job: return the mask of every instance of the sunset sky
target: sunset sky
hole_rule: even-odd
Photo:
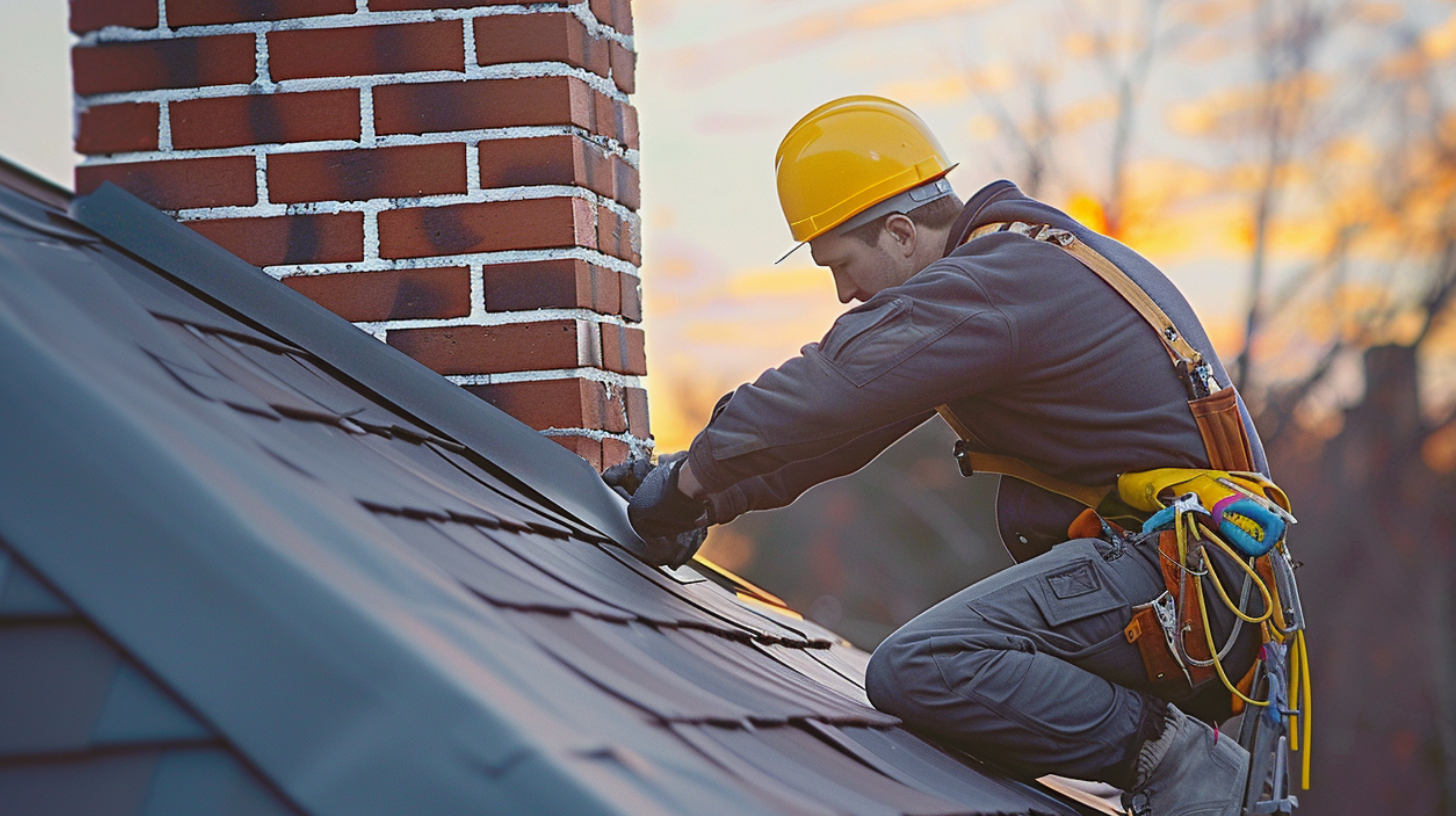
[[[634,0],[642,142],[644,287],[653,423],[661,451],[685,446],[717,396],[818,339],[841,310],[827,273],[815,268],[806,250],[775,267],[772,262],[792,245],[774,194],[772,159],[780,137],[805,111],[840,95],[875,92],[902,101],[926,119],[960,167],[949,176],[963,198],[998,177],[1025,183],[1025,155],[1008,128],[1025,128],[1035,110],[1034,86],[1041,85],[1053,135],[1041,196],[1095,223],[1108,188],[1116,88],[1097,58],[1099,43],[1114,65],[1128,65],[1151,29],[1156,43],[1129,143],[1122,238],[1163,266],[1197,308],[1226,359],[1238,351],[1249,266],[1251,198],[1261,143],[1238,129],[1258,77],[1253,44],[1261,13],[1252,0],[1166,1],[1150,29],[1144,25],[1147,0]],[[1449,92],[1456,75],[1456,4],[1449,0],[1344,3],[1299,77],[1299,90],[1322,105],[1310,151],[1288,169],[1291,192],[1280,201],[1291,216],[1273,234],[1269,286],[1275,288],[1329,241],[1325,223],[1299,214],[1328,211],[1331,197],[1361,198],[1359,183],[1342,181],[1377,166],[1390,133],[1374,126],[1350,127],[1337,118],[1371,92],[1371,77],[1392,77],[1417,57],[1435,64]],[[0,68],[9,79],[0,88],[0,154],[69,186],[71,116],[64,0],[0,0]],[[1356,282],[1348,297],[1383,297],[1379,282]],[[1299,343],[1307,325],[1273,336],[1269,343]]]

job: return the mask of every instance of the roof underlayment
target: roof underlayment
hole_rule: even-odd
[[[668,573],[639,563],[621,503],[580,459],[114,187],[64,206],[66,196],[0,164],[0,768],[0,799],[7,813],[198,814],[610,813],[615,814],[1071,814],[1079,811],[1035,789],[917,738],[868,705],[862,687],[865,655],[819,627],[774,609],[774,599],[700,564]]]

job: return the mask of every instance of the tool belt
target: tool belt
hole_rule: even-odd
[[[1185,388],[1190,409],[1203,442],[1211,470],[1169,469],[1123,474],[1116,485],[1079,485],[1046,474],[1013,457],[994,454],[946,404],[936,410],[959,435],[955,453],[963,475],[994,473],[1010,476],[1075,500],[1088,507],[1068,531],[1075,537],[1115,534],[1109,522],[1156,535],[1166,592],[1136,609],[1123,635],[1138,646],[1150,684],[1165,699],[1183,699],[1218,677],[1229,691],[1235,713],[1250,705],[1270,711],[1288,706],[1299,721],[1307,747],[1310,727],[1308,661],[1303,634],[1304,623],[1284,532],[1294,521],[1284,492],[1256,471],[1238,394],[1232,385],[1219,388],[1210,366],[1151,297],[1118,267],[1066,229],[1016,222],[988,224],[967,233],[959,243],[1004,230],[1057,246],[1081,262],[1122,296],[1155,330]],[[1236,682],[1227,675],[1221,663],[1243,624],[1259,626],[1265,645],[1259,662]],[[1220,647],[1212,635],[1205,583],[1238,619],[1227,642]],[[1239,600],[1232,599],[1213,569],[1209,552],[1220,550],[1245,574]],[[1285,662],[1266,675],[1288,681],[1288,695],[1278,688],[1264,700],[1254,699],[1252,685],[1260,662]],[[1303,752],[1305,784],[1307,788],[1309,751]],[[1298,749],[1300,732],[1291,728],[1293,748]]]

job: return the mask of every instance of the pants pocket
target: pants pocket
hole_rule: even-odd
[[[1121,591],[1113,585],[1102,568],[1102,561],[1096,557],[1077,560],[1041,574],[1029,588],[1031,597],[1047,624],[1046,641],[1053,652],[1064,658],[1072,658],[1121,634],[1130,614],[1129,604]]]

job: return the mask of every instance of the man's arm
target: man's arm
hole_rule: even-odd
[[[679,488],[693,498],[705,498],[710,502],[714,523],[725,523],[748,511],[771,509],[789,505],[812,486],[855,472],[874,459],[890,445],[933,416],[933,412],[925,411],[867,433],[819,457],[791,463],[771,473],[740,481],[724,491],[710,494],[691,473],[690,464],[685,463],[679,474]]]
[[[921,421],[938,405],[1002,384],[1013,370],[1017,347],[1008,322],[971,277],[956,269],[937,270],[933,265],[904,286],[891,288],[839,318],[821,343],[806,346],[801,354],[738,389],[694,441],[689,454],[690,487],[697,495],[714,496],[747,481],[829,455],[880,429],[918,417]],[[855,467],[874,457],[892,438],[862,458]],[[825,479],[849,471],[841,469]]]

